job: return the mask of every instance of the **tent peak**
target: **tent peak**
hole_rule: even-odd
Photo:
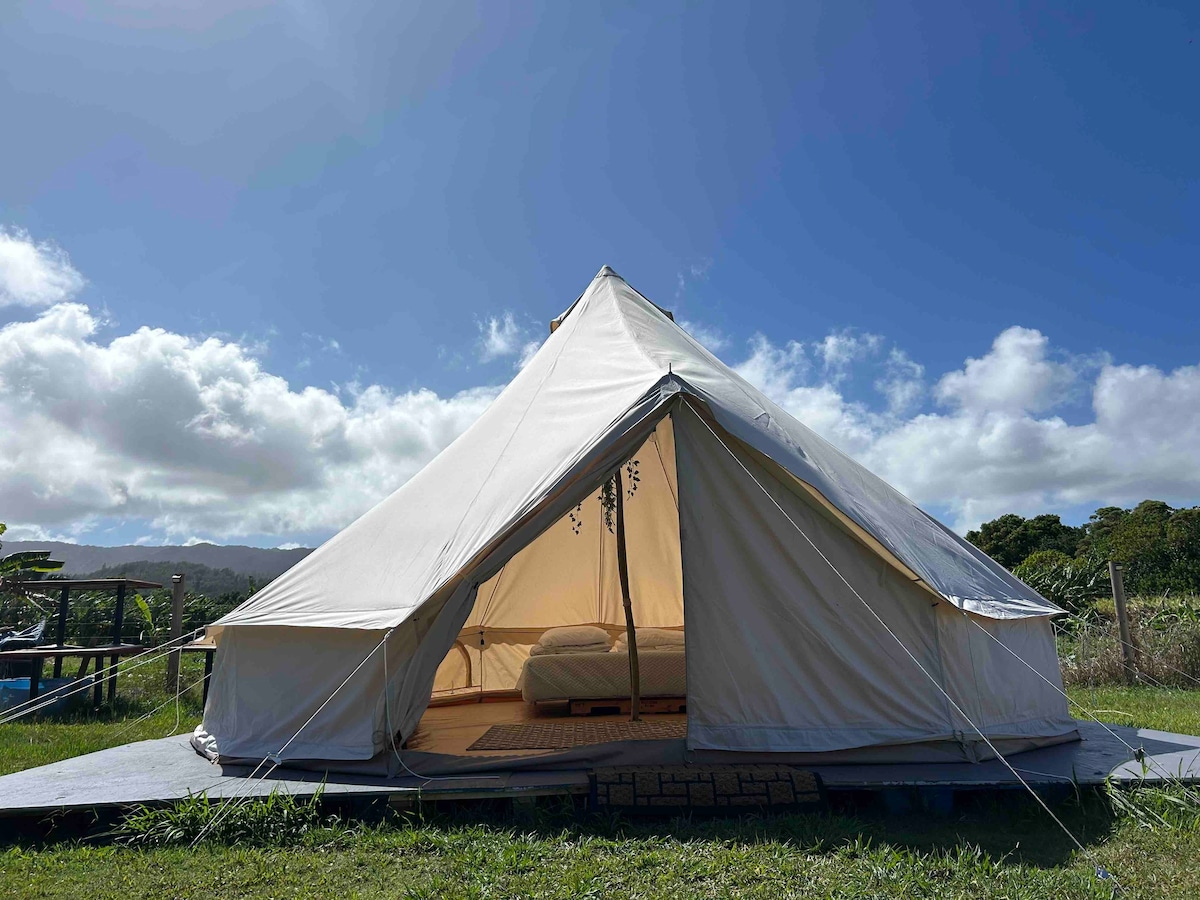
[[[611,276],[619,278],[622,277],[613,269],[607,265],[603,265],[593,280],[595,280],[604,277]]]

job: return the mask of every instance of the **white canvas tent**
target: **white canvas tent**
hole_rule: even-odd
[[[640,485],[626,505],[633,619],[643,626],[686,627],[688,752],[822,753],[951,741],[968,749],[979,734],[1012,747],[1062,740],[1075,732],[1063,698],[1050,617],[1061,611],[782,410],[704,348],[606,266],[562,317],[543,347],[474,425],[400,489],[212,627],[219,651],[200,737],[225,757],[367,761],[412,734],[432,698],[511,691],[531,646],[549,626],[591,623],[617,633],[624,628],[613,537],[602,524],[597,489],[618,465],[635,459]]]

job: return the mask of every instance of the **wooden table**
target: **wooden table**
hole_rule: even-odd
[[[110,657],[110,668],[107,677],[109,702],[113,701],[116,695],[117,663],[121,657],[139,654],[146,650],[144,646],[129,644],[113,644],[93,647],[65,646],[46,646],[0,652],[0,663],[10,661],[32,661],[29,692],[29,700],[35,700],[38,695],[44,662],[49,659],[55,661],[55,671],[61,671],[61,661],[67,657],[81,657],[81,663],[73,680],[80,680],[85,676],[90,661],[94,660],[95,673],[94,702],[98,707],[103,701],[103,680],[100,676],[104,668],[104,657]]]

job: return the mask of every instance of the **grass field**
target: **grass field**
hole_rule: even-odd
[[[780,897],[1109,897],[1112,884],[1095,878],[1096,861],[1118,876],[1130,897],[1189,898],[1200,896],[1200,816],[1175,793],[1173,828],[1138,815],[1115,813],[1103,797],[1088,794],[1057,804],[1055,810],[1091,852],[1090,860],[1027,798],[1010,794],[940,818],[928,815],[888,816],[868,808],[821,815],[637,822],[542,808],[518,816],[463,809],[451,818],[395,819],[370,825],[322,821],[286,840],[263,846],[208,843],[193,851],[180,847],[132,848],[110,840],[11,844],[0,848],[0,896],[117,898],[218,896],[263,898],[286,897]],[[177,730],[173,702],[138,722],[165,701],[160,664],[122,675],[122,701],[111,713],[66,721],[0,725],[0,772],[14,771],[137,739],[161,737]],[[1072,688],[1077,700],[1124,724],[1195,733],[1200,730],[1200,692],[1138,687]],[[178,731],[191,730],[200,714],[198,690],[179,706]],[[199,659],[187,660],[184,684],[199,677]]]

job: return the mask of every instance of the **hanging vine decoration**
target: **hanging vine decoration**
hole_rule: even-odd
[[[601,488],[600,500],[605,526],[610,533],[614,532],[616,503],[615,478],[610,478],[604,482]]]
[[[605,481],[601,488],[600,499],[605,526],[610,533],[614,533],[615,526],[616,496],[616,479],[615,475]],[[626,476],[626,498],[631,499],[636,492],[640,481],[639,461],[635,458],[625,462]]]
[[[578,535],[582,526],[582,515],[581,511],[582,503],[581,501],[574,509],[569,512],[569,518],[573,532]]]
[[[640,480],[639,467],[639,461],[635,459],[626,462],[627,488],[627,499],[631,499],[636,491]]]

